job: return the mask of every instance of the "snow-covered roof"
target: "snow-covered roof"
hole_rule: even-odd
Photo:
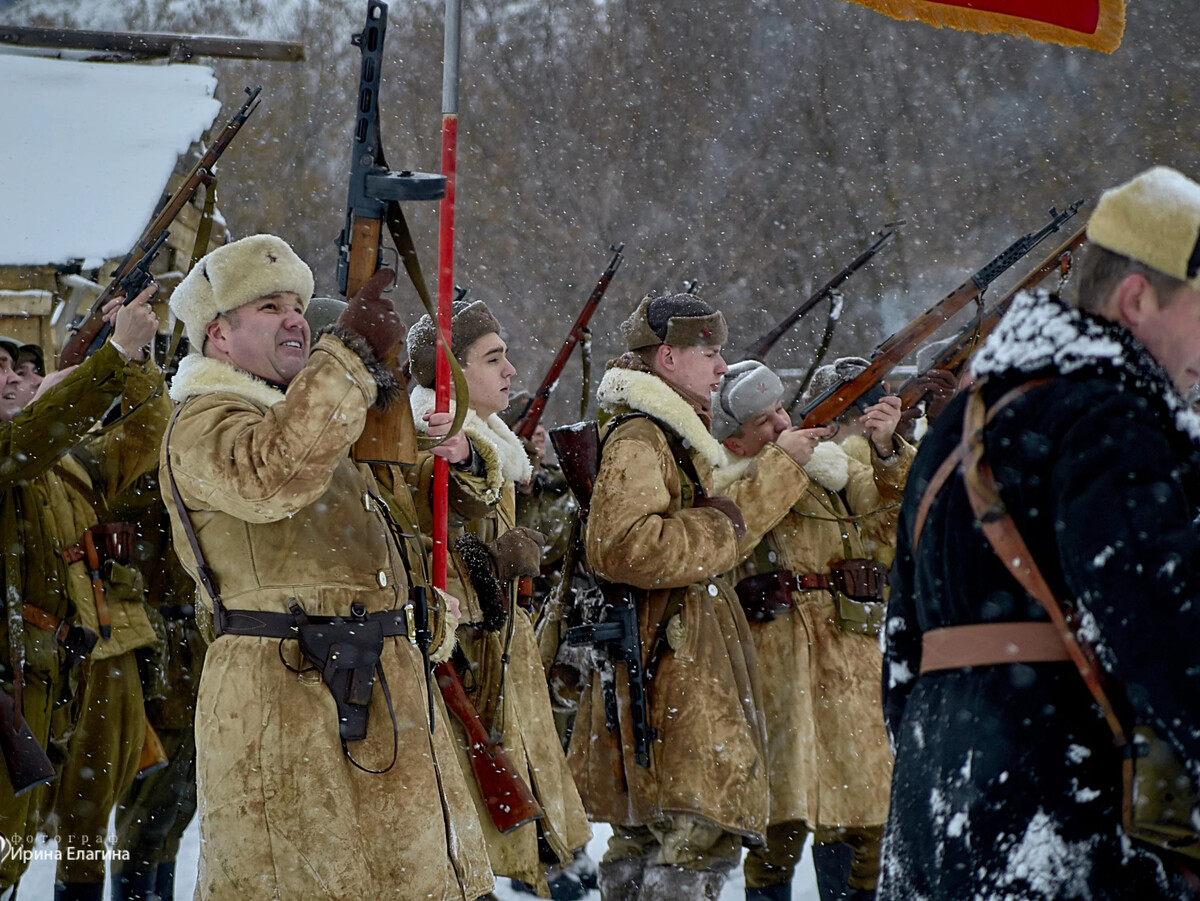
[[[213,97],[217,82],[212,70],[206,66],[79,62],[0,53],[0,118],[6,136],[0,144],[0,265],[45,265],[84,259],[86,269],[127,252],[150,219],[179,157],[210,127],[222,107]]]

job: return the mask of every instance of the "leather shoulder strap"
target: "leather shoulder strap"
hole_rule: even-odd
[[[1005,567],[1024,589],[1041,604],[1059,631],[1069,656],[1074,663],[1113,733],[1115,744],[1124,748],[1128,743],[1128,735],[1110,696],[1123,698],[1123,692],[1101,667],[1094,646],[1082,633],[1081,626],[1070,605],[1060,602],[1046,581],[999,494],[983,443],[983,430],[988,418],[986,406],[976,385],[967,403],[964,415],[963,444],[966,448],[963,475],[972,509],[990,545]]]
[[[170,443],[174,426],[184,405],[180,405],[174,412],[169,422],[164,441],[166,449],[165,457],[167,474],[171,491],[171,495],[197,565],[197,572],[202,585],[213,601],[215,611],[221,606],[220,593],[216,580],[209,567],[201,549],[187,509],[182,499],[173,471]]]
[[[967,449],[965,440],[960,442],[944,460],[934,474],[922,496],[914,522],[911,544],[914,555],[931,506],[947,480],[961,464],[966,454]],[[984,424],[989,424],[999,412],[1030,390],[1051,381],[1051,379],[1037,379],[1022,384],[1004,394],[986,413]]]

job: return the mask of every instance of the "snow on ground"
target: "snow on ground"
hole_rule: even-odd
[[[5,140],[0,143],[0,235],[0,265],[58,264],[81,258],[96,266],[104,259],[124,256],[147,224],[180,156],[211,126],[222,105],[213,96],[217,81],[210,67],[192,65],[147,65],[81,62],[0,53],[0,122],[4,122]]]
[[[32,861],[21,883],[19,895],[21,901],[52,901],[55,864],[51,858],[56,847],[53,842],[38,846],[39,850],[47,853]],[[183,836],[177,867],[176,891],[175,896],[178,901],[191,901],[195,884],[199,847],[197,823],[194,819]],[[817,901],[818,895],[809,847],[807,845],[793,882],[793,901]],[[611,830],[603,824],[593,824],[593,837],[587,848],[593,860],[600,860]],[[732,874],[721,895],[721,901],[741,901],[744,897],[744,884],[740,868]],[[532,901],[534,896],[512,891],[507,878],[499,878],[494,894],[501,901]],[[590,892],[587,901],[599,901],[599,892]]]

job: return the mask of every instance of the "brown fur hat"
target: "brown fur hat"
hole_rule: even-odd
[[[463,364],[466,352],[477,339],[492,332],[502,334],[500,324],[483,301],[458,301],[452,305],[452,323],[451,348],[456,358]],[[430,317],[426,313],[409,330],[407,338],[411,375],[418,384],[426,388],[433,388],[435,379],[437,332]]]
[[[679,347],[720,345],[726,343],[728,336],[727,325],[722,314],[693,294],[677,294],[657,297],[647,295],[620,327],[630,351],[666,344]]]

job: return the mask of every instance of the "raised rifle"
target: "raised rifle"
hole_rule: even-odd
[[[129,252],[114,271],[112,280],[108,283],[81,322],[73,327],[59,355],[59,368],[78,364],[102,345],[109,332],[104,330],[103,307],[124,288],[123,283],[140,264],[148,275],[148,257],[157,252],[165,239],[168,227],[182,209],[191,199],[200,185],[210,183],[215,164],[257,106],[256,99],[262,90],[261,86],[253,89],[246,87],[247,99],[204,153],[175,192],[164,199],[159,209]],[[137,294],[125,293],[124,303],[131,303]]]
[[[44,750],[38,742],[10,694],[0,688],[0,747],[11,786],[15,795],[19,795],[35,787],[49,782],[55,778],[55,770]]]
[[[597,579],[605,604],[599,621],[568,628],[565,641],[571,646],[589,645],[604,653],[611,665],[619,663],[625,665],[630,703],[629,717],[636,765],[650,767],[650,747],[655,733],[649,723],[645,673],[637,614],[637,589],[630,586],[610,583]],[[597,422],[590,421],[552,430],[550,436],[565,478],[578,502],[581,527],[586,520],[600,463],[600,439]],[[610,680],[603,680],[606,725],[610,732],[620,734],[620,709],[615,687]]]
[[[519,438],[531,439],[543,413],[550,394],[558,380],[565,365],[576,345],[584,338],[587,327],[623,259],[624,242],[610,247],[613,256],[593,289],[535,394],[528,402],[513,430]]]
[[[791,313],[755,342],[746,352],[746,358],[762,361],[784,334],[793,327],[798,320],[823,299],[833,294],[840,285],[871,259],[894,234],[897,227],[904,224],[906,220],[899,220],[884,225],[878,237],[858,256],[811,295]]]
[[[1037,232],[1029,233],[1016,240],[970,278],[887,339],[875,349],[869,366],[853,378],[832,387],[801,410],[798,418],[805,429],[829,424],[884,379],[891,369],[963,307],[973,301],[982,301],[983,292],[998,277],[1014,265],[1047,237],[1060,229],[1065,222],[1075,215],[1082,203],[1078,201],[1061,213],[1053,208],[1048,212],[1052,220]]]
[[[964,329],[951,344],[944,348],[924,371],[909,379],[896,391],[905,409],[917,406],[927,391],[917,383],[920,377],[932,370],[945,370],[960,375],[975,350],[1003,318],[1016,295],[1035,286],[1056,270],[1063,272],[1069,267],[1071,254],[1086,241],[1086,225],[1081,227],[1066,241],[1014,286],[973,324]]]
[[[384,223],[388,225],[398,256],[426,310],[436,322],[436,317],[408,226],[399,205],[400,201],[434,201],[445,196],[446,180],[443,175],[390,170],[381,143],[379,93],[389,5],[381,0],[369,0],[364,29],[351,37],[352,44],[362,51],[352,136],[346,220],[338,239],[337,279],[340,292],[349,300],[382,266]],[[368,411],[366,425],[353,450],[354,459],[360,463],[413,464],[416,458],[416,435],[408,403],[394,403],[385,411],[373,407]],[[396,346],[384,362],[398,374],[400,346]]]
[[[434,670],[439,688],[448,710],[462,725],[466,738],[466,748],[473,774],[494,825],[503,834],[525,824],[544,817],[544,812],[500,744],[491,738],[467,694],[457,671],[452,663],[448,661],[436,666]]]

